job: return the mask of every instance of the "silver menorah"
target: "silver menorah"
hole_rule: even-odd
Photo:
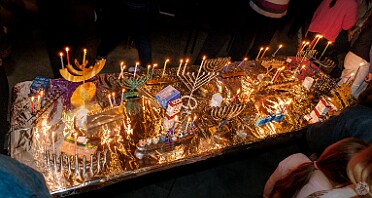
[[[231,104],[231,105],[220,107],[212,107],[210,111],[210,114],[213,119],[217,121],[226,120],[228,121],[237,116],[244,110],[245,106],[244,104]]]
[[[211,59],[207,59],[205,60],[203,65],[203,69],[208,72],[215,72],[220,71],[229,64],[230,64],[231,58],[232,57],[217,57],[219,58]]]
[[[85,154],[82,159],[79,159],[77,154],[73,155],[69,155],[62,153],[58,156],[55,154],[50,155],[47,149],[45,156],[47,167],[51,167],[50,171],[58,172],[65,176],[65,178],[69,180],[73,179],[79,181],[86,181],[90,178],[95,176],[99,176],[104,170],[107,165],[107,149],[103,152],[98,152],[95,154],[91,154],[89,159],[87,160]]]
[[[193,93],[202,86],[207,83],[219,74],[218,72],[201,72],[202,67],[205,60],[205,56],[200,64],[198,72],[195,75],[195,72],[187,72],[186,74],[186,67],[188,63],[187,59],[184,65],[182,59],[181,61],[177,71],[177,75],[178,77],[183,83],[189,89],[190,93],[189,95],[182,96],[182,98],[188,98],[187,105],[182,107],[188,110],[191,110],[197,107],[197,100],[193,97]],[[194,105],[190,105],[190,100],[194,100]],[[182,73],[181,71],[182,68]]]

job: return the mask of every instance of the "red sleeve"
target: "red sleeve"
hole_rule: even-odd
[[[358,16],[358,7],[357,3],[352,3],[347,10],[346,14],[343,21],[342,27],[344,30],[348,30],[354,26],[356,24]]]

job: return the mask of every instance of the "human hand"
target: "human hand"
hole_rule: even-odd
[[[372,73],[368,73],[368,74],[365,79],[366,82],[369,83],[372,81]]]

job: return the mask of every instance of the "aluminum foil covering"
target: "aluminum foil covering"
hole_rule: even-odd
[[[312,97],[312,91],[303,88],[300,80],[294,78],[290,70],[285,70],[280,73],[278,79],[273,82],[276,69],[268,69],[253,61],[232,62],[222,69],[226,72],[244,74],[225,78],[218,76],[195,91],[193,95],[197,101],[197,107],[191,111],[181,110],[178,120],[174,121],[173,138],[160,142],[169,132],[164,126],[166,110],[158,104],[154,97],[160,90],[169,85],[165,82],[146,84],[136,90],[133,97],[127,98],[120,104],[122,87],[118,80],[118,74],[101,74],[88,81],[95,84],[97,90],[94,99],[83,107],[78,108],[71,106],[71,96],[80,83],[69,82],[63,79],[52,79],[52,87],[47,90],[51,103],[43,108],[42,112],[32,115],[29,96],[31,81],[18,83],[13,89],[13,97],[11,115],[11,142],[10,149],[12,157],[34,168],[42,173],[52,194],[59,196],[65,196],[99,188],[121,181],[153,172],[200,161],[219,155],[225,151],[264,140],[265,138],[296,131],[307,126],[304,115],[310,113],[317,101]],[[172,86],[181,92],[181,96],[190,94],[189,90],[176,76],[177,67],[167,69],[167,77]],[[257,119],[276,114],[283,115],[282,120],[273,121],[257,126]],[[214,93],[220,93],[223,97],[220,106],[210,107],[210,101]],[[116,92],[117,106],[111,107],[106,94]],[[159,68],[155,73],[153,79],[160,78],[163,69]],[[85,139],[84,144],[73,138],[74,134]],[[200,66],[189,66],[187,71],[197,71]],[[134,77],[129,73],[125,73],[125,78]],[[89,112],[85,115],[80,116],[81,112]],[[136,75],[144,76],[145,72]]]

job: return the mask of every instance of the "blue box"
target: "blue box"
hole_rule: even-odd
[[[176,90],[173,86],[169,85],[162,90],[156,94],[155,99],[160,103],[162,107],[167,108],[168,105],[170,101],[174,100],[178,98],[180,98],[180,91]]]
[[[33,96],[33,94],[37,94],[39,91],[43,90],[44,92],[50,87],[51,83],[51,79],[46,77],[38,76],[36,76],[33,81],[30,87],[30,92]]]

